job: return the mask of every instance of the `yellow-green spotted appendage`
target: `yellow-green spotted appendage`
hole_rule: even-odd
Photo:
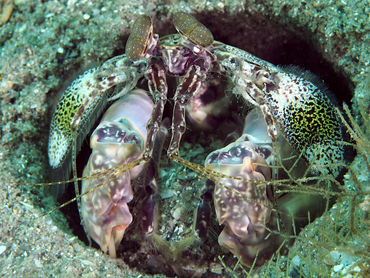
[[[131,62],[124,54],[113,58],[104,63],[101,67],[88,70],[71,84],[62,95],[52,119],[50,127],[48,150],[49,163],[52,168],[59,168],[66,160],[74,143],[77,139],[79,134],[88,132],[89,128],[86,123],[91,122],[91,117],[98,117],[107,102],[107,97],[106,93],[108,89],[119,83],[123,83],[124,87],[123,94],[131,89],[135,86],[138,79],[142,76],[143,62]]]
[[[286,139],[294,149],[303,154],[303,156],[309,164],[322,165],[345,163],[345,147],[339,142],[344,140],[345,132],[336,111],[335,106],[326,94],[319,88],[309,81],[289,73],[279,73],[279,90],[272,88],[266,87],[267,97],[271,112],[279,129],[283,134]],[[329,167],[325,168],[318,168],[317,171],[337,177],[339,173],[340,167]]]

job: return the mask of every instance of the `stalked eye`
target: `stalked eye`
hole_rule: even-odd
[[[153,26],[152,21],[150,17],[145,15],[142,15],[135,21],[133,26],[131,32],[126,44],[126,54],[128,58],[132,61],[136,61],[144,58],[148,50],[148,47],[152,40],[153,32]]]
[[[185,13],[181,12],[174,15],[173,22],[176,29],[180,34],[184,36],[192,42],[196,44],[201,46],[206,47],[212,44],[214,40],[213,36],[209,29],[202,24],[196,19],[192,16]]]

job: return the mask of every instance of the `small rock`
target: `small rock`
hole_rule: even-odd
[[[6,246],[2,245],[0,247],[0,255],[6,251]]]
[[[297,267],[299,267],[301,263],[301,258],[297,255],[294,257],[293,258],[291,262]]]
[[[160,193],[161,198],[164,199],[170,198],[174,196],[175,194],[176,193],[172,190],[162,190]]]
[[[221,275],[222,273],[223,268],[221,264],[215,263],[211,263],[210,266],[210,270],[211,272],[216,274]]]
[[[94,265],[91,261],[80,259],[81,263],[86,266],[94,266]]]
[[[12,13],[13,9],[13,0],[0,0],[0,26],[7,22],[9,19]]]
[[[35,262],[36,267],[41,268],[42,268],[43,265],[41,261],[37,259],[34,259],[34,264]]]
[[[334,250],[334,251],[329,252],[325,257],[323,261],[324,261],[325,264],[330,265],[334,265],[338,263],[341,256],[341,254],[339,252]]]
[[[334,272],[336,272],[340,271],[343,267],[345,265],[342,264],[338,264],[340,265],[335,265],[333,268]]]
[[[176,220],[180,219],[182,213],[182,209],[181,207],[177,207],[172,213],[173,218]]]

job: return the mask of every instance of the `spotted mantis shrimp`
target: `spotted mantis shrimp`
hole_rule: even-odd
[[[304,194],[284,192],[287,183],[280,186],[273,182],[283,178],[294,184],[301,178],[314,175],[335,178],[339,175],[342,165],[346,163],[345,148],[340,142],[344,140],[345,134],[334,104],[320,87],[309,80],[303,71],[282,69],[256,57],[247,52],[214,40],[212,33],[192,16],[184,13],[174,14],[173,23],[178,33],[160,37],[154,33],[152,19],[146,15],[139,16],[133,26],[126,47],[126,53],[112,58],[97,68],[87,71],[70,85],[60,99],[51,123],[48,150],[49,162],[52,168],[59,168],[66,164],[73,163],[81,140],[91,128],[93,121],[110,101],[118,99],[108,110],[91,136],[90,142],[92,153],[84,171],[80,212],[85,232],[114,258],[127,228],[133,220],[127,204],[134,198],[135,193],[131,187],[132,182],[139,181],[146,195],[142,203],[141,223],[145,244],[152,246],[152,253],[166,261],[179,276],[190,276],[205,272],[208,266],[203,260],[192,259],[192,270],[188,268],[189,261],[181,264],[178,252],[185,252],[189,244],[171,246],[162,239],[158,226],[159,198],[161,187],[158,183],[160,153],[166,137],[166,128],[162,125],[169,87],[168,79],[175,79],[172,115],[170,130],[171,138],[167,151],[167,158],[197,172],[208,179],[198,195],[200,201],[197,207],[191,234],[192,241],[209,241],[213,205],[220,225],[225,224],[218,240],[219,244],[227,248],[246,265],[261,265],[288,241],[300,219],[304,224],[313,219],[318,212],[311,207],[319,207],[326,201],[320,197],[308,197]],[[187,130],[186,117],[196,122],[201,129],[208,125],[209,118],[218,119],[220,109],[229,112],[227,91],[231,91],[249,111],[244,121],[244,129],[236,141],[210,153],[205,160],[204,167],[183,159],[179,156],[181,138]],[[148,92],[136,89],[143,78],[147,83]],[[222,79],[226,80],[227,86],[212,86]],[[223,96],[214,100],[214,91]],[[308,210],[312,218],[307,220]],[[208,251],[213,254],[217,252],[213,249]],[[76,185],[76,194],[80,196]]]

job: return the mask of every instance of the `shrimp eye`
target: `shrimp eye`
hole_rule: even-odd
[[[173,23],[176,29],[181,35],[186,37],[189,40],[195,44],[199,45],[203,47],[206,47],[212,44],[214,40],[213,36],[209,29],[202,24],[196,19],[192,16],[185,13],[181,12],[174,15],[173,19]]]
[[[148,47],[152,40],[153,32],[153,25],[152,21],[150,17],[146,15],[142,15],[136,19],[133,26],[131,30],[131,33],[127,41],[126,46],[126,54],[128,58],[132,61],[136,61],[144,58],[148,50]]]

